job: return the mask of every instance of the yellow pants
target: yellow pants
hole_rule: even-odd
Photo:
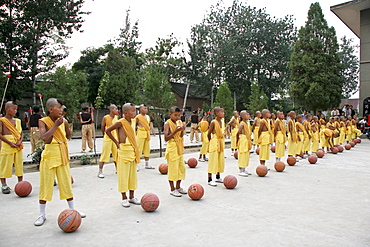
[[[251,142],[249,141],[245,134],[241,135],[240,136],[239,142],[238,159],[238,167],[241,168],[245,168],[249,165],[250,157],[250,152],[249,152],[251,144],[248,142]]]
[[[137,169],[135,159],[135,153],[132,145],[126,142],[125,144],[121,143],[118,151],[117,162],[117,168],[118,188],[118,192],[124,193],[130,190],[135,190],[138,188]]]
[[[8,144],[4,142],[3,141],[0,153],[0,178],[11,178],[12,176],[12,171],[13,165],[14,163],[15,171],[15,175],[18,177],[23,176],[23,152],[24,151],[13,148]],[[5,138],[14,143],[16,142],[16,141],[12,135],[4,135]]]
[[[353,134],[352,131],[352,127],[349,126],[347,129],[346,137],[346,141],[351,141],[352,139]]]
[[[167,160],[168,168],[168,180],[171,181],[176,181],[185,180],[186,170],[185,164],[183,156],[181,154],[177,160]]]
[[[222,151],[223,152],[214,151],[209,154],[208,169],[208,173],[215,174],[224,172],[224,152]]]
[[[236,137],[238,130],[236,127],[232,129],[231,134],[231,149],[238,149],[238,146],[236,142]]]
[[[82,137],[82,150],[86,150],[86,140],[88,144],[88,146],[91,149],[93,149],[93,140],[92,142],[93,134],[93,129],[94,129],[92,124],[85,124],[87,125],[82,125],[82,131],[81,129]]]
[[[346,132],[345,131],[341,131],[340,133],[339,142],[340,144],[344,144],[346,135]]]
[[[304,141],[303,148],[304,152],[308,152],[311,151],[311,138],[308,138],[308,137],[304,139]]]
[[[258,145],[258,135],[259,127],[255,127],[253,133],[253,145]]]
[[[259,155],[259,159],[263,161],[269,160],[270,156],[270,144],[266,144],[268,145],[261,145],[259,146],[260,150]]]
[[[209,146],[208,133],[209,132],[203,132],[202,135],[202,146],[200,150],[200,155],[204,155],[208,153]]]
[[[304,152],[303,148],[304,140],[304,133],[302,132],[298,132],[297,135],[298,136],[300,137],[300,141],[297,142],[296,150],[296,154],[299,155],[303,150]]]
[[[285,138],[284,134],[280,131],[278,131],[275,140],[276,144],[275,155],[276,158],[281,158],[285,156]]]
[[[150,153],[150,141],[145,138],[146,139],[142,138],[137,138],[137,143],[139,150],[141,156],[144,151],[144,157],[149,157]]]
[[[238,167],[241,168],[245,168],[249,166],[250,156],[250,152],[248,151],[249,152],[238,153]]]
[[[290,136],[290,132],[288,135],[288,154],[289,156],[293,156],[296,155],[297,151],[296,152],[297,148],[297,141],[292,141]]]
[[[362,135],[362,132],[356,128],[353,128],[353,139],[357,139],[355,138],[358,137]]]
[[[112,141],[110,140],[106,140],[108,141],[103,141],[102,151],[101,156],[99,161],[102,162],[109,162],[110,160],[110,155],[112,152],[113,161],[116,162],[117,156],[117,148],[116,144]]]
[[[323,147],[330,147],[330,146],[328,142],[325,135],[324,130],[321,130],[320,135],[320,146]]]
[[[319,132],[317,131],[318,132],[313,132],[312,137],[313,135],[312,140],[312,146],[311,151],[314,153],[316,153],[319,147]]]

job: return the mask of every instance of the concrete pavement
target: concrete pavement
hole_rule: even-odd
[[[267,164],[271,169],[265,178],[255,176],[255,169],[258,164],[258,155],[252,154],[248,170],[253,174],[247,178],[238,177],[237,160],[232,157],[229,149],[225,151],[226,163],[224,176],[231,174],[237,176],[238,184],[234,190],[227,190],[221,183],[216,187],[207,186],[207,163],[203,162],[193,169],[187,168],[186,180],[181,184],[185,188],[194,183],[199,183],[205,188],[205,196],[199,201],[191,201],[187,195],[177,199],[169,195],[169,188],[166,175],[160,175],[157,170],[139,170],[139,187],[135,194],[139,198],[147,192],[157,193],[162,203],[154,213],[147,213],[139,206],[121,207],[121,195],[117,191],[117,185],[114,164],[107,164],[105,170],[106,179],[97,178],[97,166],[85,166],[71,169],[75,182],[73,186],[76,208],[86,213],[87,217],[76,232],[68,234],[61,231],[57,224],[57,218],[60,212],[67,207],[67,202],[59,200],[57,187],[52,201],[47,204],[47,220],[43,226],[36,228],[33,224],[38,215],[39,172],[25,174],[25,179],[33,184],[33,193],[25,198],[19,198],[13,192],[9,195],[0,194],[1,219],[0,224],[0,246],[183,246],[346,246],[370,246],[370,183],[369,154],[370,142],[362,139],[363,143],[350,150],[336,155],[328,154],[315,165],[310,165],[306,159],[280,173],[273,170],[274,158],[273,153]],[[162,158],[151,159],[151,164],[157,166],[166,161]],[[198,153],[185,154],[185,159],[198,156]],[[16,181],[15,177],[9,180],[9,185],[14,188]]]

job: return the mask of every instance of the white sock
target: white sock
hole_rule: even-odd
[[[145,166],[149,166],[149,160],[145,160]]]
[[[74,209],[74,200],[70,200],[72,201],[67,201],[68,205],[68,206],[70,209]]]
[[[46,204],[39,204],[40,214],[40,215],[45,216],[46,215],[45,211],[46,207]]]

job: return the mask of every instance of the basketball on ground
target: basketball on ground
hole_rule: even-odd
[[[167,174],[168,172],[168,165],[165,163],[163,163],[159,165],[158,169],[161,174]]]
[[[260,149],[261,148],[257,148],[255,151],[257,155],[259,155]]]
[[[197,159],[193,158],[189,158],[188,161],[188,166],[191,168],[195,168],[196,167],[198,163]]]
[[[224,185],[227,189],[232,189],[236,187],[238,182],[236,177],[232,175],[227,175],[224,179],[223,181]]]
[[[270,149],[272,153],[275,153],[276,149],[276,146],[272,146]]]
[[[191,185],[190,185],[188,189],[188,193],[189,197],[193,200],[198,200],[202,198],[204,194],[204,188],[199,184],[193,184]]]
[[[144,210],[148,212],[152,212],[156,210],[158,207],[160,203],[158,196],[153,193],[147,193],[143,195],[141,199],[141,206]]]
[[[296,164],[296,158],[294,157],[288,157],[287,160],[288,165],[293,166]]]
[[[268,168],[264,165],[260,165],[256,168],[256,172],[259,177],[263,177],[267,175],[268,171]]]
[[[339,151],[340,150],[336,147],[332,147],[331,150],[333,154],[337,154]]]
[[[320,158],[324,157],[325,154],[323,150],[318,150],[316,153],[317,157]]]
[[[345,149],[347,150],[349,150],[353,147],[349,144],[345,144]]]
[[[58,220],[58,224],[61,229],[65,232],[73,232],[77,230],[80,227],[82,219],[81,216],[77,210],[71,209],[64,209],[59,215]]]
[[[27,181],[22,181],[17,183],[14,189],[15,193],[20,197],[27,197],[32,191],[32,184]]]
[[[312,164],[313,164],[317,163],[318,157],[315,155],[310,155],[308,158],[309,163]]]
[[[234,158],[237,159],[238,159],[238,151],[235,151],[234,154]]]
[[[281,161],[279,161],[275,163],[274,167],[277,172],[281,172],[284,171],[285,167],[285,163]]]
[[[339,146],[337,147],[340,153],[344,151],[344,150],[343,146]]]
[[[353,147],[357,144],[353,141],[352,141],[348,144],[352,145],[350,146]]]

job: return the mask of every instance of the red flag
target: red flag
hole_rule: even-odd
[[[41,94],[37,94],[39,95],[37,96],[41,98],[43,96]]]

